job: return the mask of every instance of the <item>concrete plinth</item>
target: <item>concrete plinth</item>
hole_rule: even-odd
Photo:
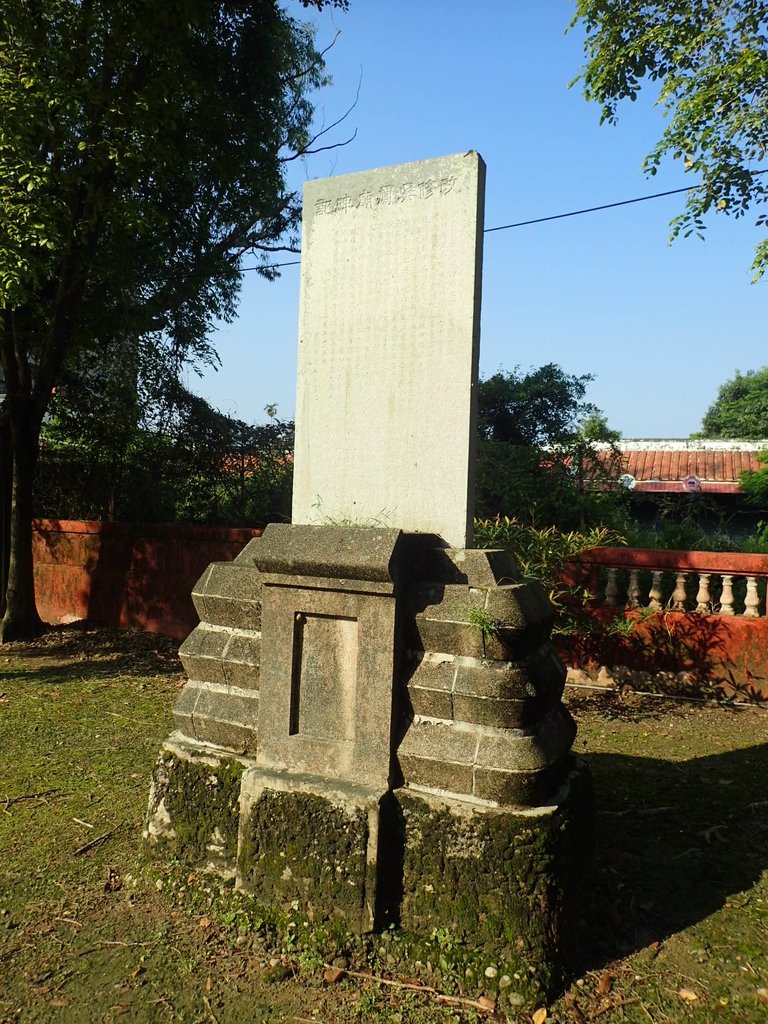
[[[553,612],[539,586],[523,580],[505,553],[448,549],[436,538],[380,529],[271,525],[230,568],[215,565],[201,581],[194,596],[205,619],[181,649],[191,677],[176,705],[177,732],[165,743],[153,787],[146,835],[171,841],[179,858],[221,872],[261,905],[286,910],[299,904],[308,921],[341,920],[346,928],[362,933],[395,925],[418,937],[446,929],[467,947],[536,979],[544,992],[561,973],[589,859],[590,801],[587,773],[570,752],[576,726],[561,702],[565,671],[548,642]]]
[[[583,763],[573,758],[560,789],[546,805],[530,808],[491,807],[404,789],[378,794],[361,787],[305,775],[265,771],[248,759],[219,756],[177,737],[168,743],[158,763],[152,794],[149,837],[157,842],[165,840],[183,862],[218,873],[254,898],[256,906],[290,915],[298,909],[305,919],[317,925],[336,924],[359,934],[394,927],[405,949],[420,957],[435,934],[449,935],[453,951],[470,970],[493,964],[494,977],[483,981],[486,990],[497,992],[501,1007],[532,1003],[557,991],[574,959],[575,929],[588,883],[592,846],[592,800],[590,778]],[[508,988],[497,989],[499,978],[513,979]]]
[[[262,903],[288,911],[296,900],[312,922],[339,916],[353,931],[366,932],[390,924],[397,896],[392,892],[391,841],[393,835],[391,799],[387,792],[377,793],[363,787],[300,774],[271,772],[255,767],[244,772],[240,801],[241,824],[237,866],[237,886]]]

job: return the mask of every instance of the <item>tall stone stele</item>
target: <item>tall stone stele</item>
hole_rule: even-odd
[[[227,875],[262,904],[287,908],[297,903],[310,921],[341,917],[354,932],[395,926],[417,936],[451,933],[507,980],[506,996],[519,1003],[523,988],[551,989],[562,966],[587,845],[585,775],[570,753],[576,727],[561,702],[565,672],[548,641],[554,613],[540,585],[523,580],[508,553],[471,548],[474,441],[480,306],[484,165],[477,153],[471,153],[306,183],[304,200],[293,524],[271,524],[232,562],[209,565],[192,593],[201,622],[180,649],[188,680],[175,706],[176,731],[164,743],[152,785],[147,836],[174,841],[179,855]]]

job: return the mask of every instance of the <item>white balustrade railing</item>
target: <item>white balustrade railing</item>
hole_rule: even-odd
[[[765,614],[765,603],[760,596],[757,576],[741,574],[719,574],[689,570],[649,570],[651,581],[644,600],[641,583],[643,570],[638,568],[627,568],[624,572],[618,567],[608,566],[606,570],[602,599],[598,589],[597,603],[629,609],[647,607],[655,611],[667,609],[677,612],[693,611],[705,615],[713,614],[730,617],[758,618]],[[737,587],[739,598],[734,597],[734,579],[745,579],[745,586]],[[622,582],[626,577],[626,585],[622,588]]]

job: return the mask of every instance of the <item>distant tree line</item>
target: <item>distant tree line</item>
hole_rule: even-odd
[[[63,375],[42,430],[34,509],[37,516],[155,522],[184,522],[256,526],[275,520],[289,521],[291,510],[293,423],[280,420],[268,406],[271,421],[258,427],[222,413],[163,373],[152,376],[125,346],[110,358],[84,359]],[[497,373],[479,384],[477,515],[507,515],[533,525],[552,524],[567,530],[615,520],[622,497],[617,481],[621,461],[615,443],[618,436],[585,396],[591,375],[569,375],[553,363],[540,368]],[[600,453],[594,442],[609,442]]]
[[[503,514],[531,526],[555,526],[566,531],[600,525],[616,527],[622,519],[626,495],[620,485],[621,454],[617,445],[620,434],[609,428],[603,414],[586,399],[586,390],[594,375],[569,375],[559,366],[552,363],[524,372],[518,367],[509,372],[500,371],[479,383],[479,434],[476,506],[478,516],[485,518]]]
[[[43,427],[34,499],[34,514],[44,517],[151,522],[191,522],[235,526],[254,526],[291,518],[293,423],[280,420],[273,414],[265,425],[253,425],[222,413],[174,379],[148,380],[131,361],[122,358],[96,363],[87,372],[67,373],[51,401],[50,412]]]

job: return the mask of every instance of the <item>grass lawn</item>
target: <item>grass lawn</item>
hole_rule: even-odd
[[[422,992],[389,983],[384,958],[371,965],[374,977],[358,978],[351,971],[333,983],[318,959],[296,948],[291,938],[247,929],[223,909],[215,883],[147,856],[140,837],[152,765],[171,724],[171,708],[183,679],[172,642],[138,631],[57,629],[34,643],[0,647],[0,1022],[141,1021],[219,1023],[388,1021],[397,1024],[498,1020],[469,991],[458,1005],[442,1000],[438,981]],[[568,701],[580,727],[576,745],[592,766],[597,800],[597,849],[590,912],[583,924],[583,960],[568,990],[552,1005],[518,1017],[525,1022],[732,1022],[764,1024],[768,1008],[768,711],[694,705],[632,693],[603,695],[569,690]]]

